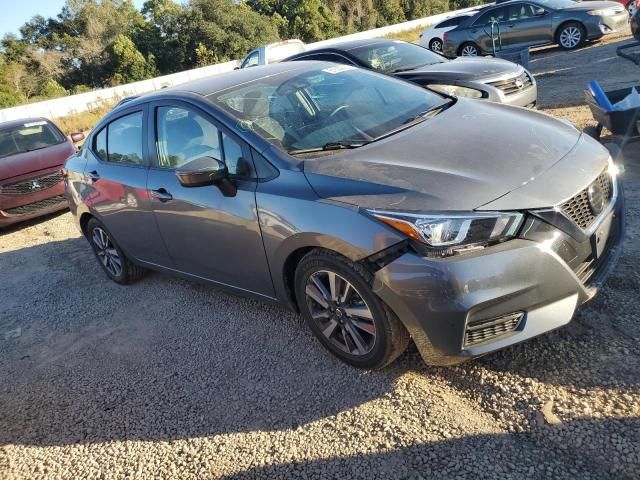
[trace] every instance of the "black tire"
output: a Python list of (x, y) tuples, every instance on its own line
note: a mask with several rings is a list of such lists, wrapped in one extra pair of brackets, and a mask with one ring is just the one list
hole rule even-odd
[[(396, 316), (372, 290), (373, 275), (365, 268), (334, 252), (322, 249), (316, 249), (307, 254), (298, 264), (295, 273), (295, 290), (298, 306), (309, 327), (321, 343), (332, 353), (346, 363), (359, 368), (376, 369), (383, 368), (395, 360), (406, 348), (410, 340), (409, 334)], [(333, 340), (323, 334), (322, 321), (312, 316), (313, 300), (307, 293), (307, 282), (313, 282), (312, 275), (319, 275), (333, 273), (352, 287), (350, 298), (362, 303), (355, 307), (347, 305), (348, 301), (343, 304), (345, 310), (366, 308), (372, 317), (366, 321), (376, 329), (373, 341), (369, 335), (370, 349), (364, 353), (350, 353), (336, 345), (340, 330), (345, 348), (349, 346), (348, 338), (352, 338), (352, 345), (356, 347), (353, 336), (345, 332), (353, 331), (354, 326), (349, 327), (348, 322), (365, 323), (344, 312), (345, 318), (339, 319), (346, 324), (334, 326), (332, 331), (336, 330)], [(335, 316), (324, 323), (338, 321)], [(337, 307), (335, 315), (342, 309)]]
[(597, 126), (596, 126), (591, 125), (584, 128), (583, 129), (583, 133), (597, 140), (599, 140), (601, 135), (601, 129)]
[[(461, 45), (458, 51), (458, 56), (479, 56), (481, 55), (481, 51), (480, 49), (475, 43), (471, 42), (465, 42), (465, 43)], [(471, 54), (470, 52), (472, 51), (475, 50), (475, 54)]]
[[(110, 279), (119, 284), (130, 284), (145, 276), (146, 270), (130, 261), (119, 246), (111, 234), (99, 220), (93, 218), (87, 223), (86, 232), (86, 236), (99, 264)], [(99, 242), (96, 237), (103, 237), (103, 234), (107, 236), (109, 242), (104, 244), (104, 248), (100, 247)], [(115, 250), (117, 257), (117, 261), (114, 254), (110, 254), (110, 258), (105, 261), (105, 250)], [(115, 267), (119, 261), (119, 269)]]
[(442, 53), (443, 42), (441, 39), (437, 38), (433, 38), (429, 43), (429, 49), (437, 53)]
[[(586, 40), (586, 32), (584, 26), (577, 22), (568, 22), (562, 25), (561, 25), (556, 33), (556, 42), (560, 47), (561, 49), (568, 50), (573, 50), (583, 46)], [(576, 31), (580, 35), (576, 38)], [(567, 41), (564, 40), (564, 35), (566, 35)], [(569, 40), (570, 37), (573, 40)]]

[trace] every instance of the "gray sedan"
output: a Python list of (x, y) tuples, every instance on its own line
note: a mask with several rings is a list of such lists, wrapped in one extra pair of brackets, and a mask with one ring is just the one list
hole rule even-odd
[(475, 15), (466, 19), (457, 27), (444, 35), (443, 53), (448, 57), (465, 56), (474, 56), (493, 53), (493, 46), (505, 48), (521, 48), (557, 44), (564, 49), (570, 50), (580, 47), (586, 40), (593, 40), (625, 28), (628, 22), (628, 13), (620, 3), (607, 1), (575, 2), (571, 0), (513, 0), (482, 9)]
[[(290, 62), (242, 70), (197, 81), (136, 98), (113, 110), (94, 129), (80, 151), (65, 163), (66, 192), (73, 215), (107, 276), (122, 285), (140, 279), (148, 268), (275, 301), (300, 312), (323, 346), (342, 360), (358, 367), (379, 368), (391, 362), (413, 341), (428, 364), (451, 364), (516, 343), (569, 323), (578, 306), (593, 297), (620, 254), (623, 231), (623, 199), (611, 158), (602, 146), (565, 123), (531, 110), (444, 96), (389, 76), (349, 66), (320, 62)], [(495, 141), (497, 131), (505, 141)]]
[(440, 55), (418, 45), (395, 40), (377, 39), (367, 39), (342, 42), (326, 47), (305, 51), (289, 57), (286, 61), (309, 60), (329, 61), (371, 69), (401, 78), (442, 93), (451, 95), (484, 100), (524, 107), (535, 107), (537, 100), (537, 87), (534, 77), (520, 65), (504, 60), (489, 58), (462, 58), (451, 61)]

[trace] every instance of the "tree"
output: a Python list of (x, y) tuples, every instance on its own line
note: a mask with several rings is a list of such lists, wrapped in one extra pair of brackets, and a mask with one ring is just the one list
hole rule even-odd
[(248, 0), (247, 4), (256, 11), (262, 14), (273, 18), (278, 27), (280, 36), (284, 38), (299, 38), (306, 42), (312, 42), (334, 37), (340, 33), (338, 19), (327, 5), (320, 0)]
[(155, 62), (152, 56), (147, 59), (140, 53), (131, 39), (125, 35), (119, 34), (110, 46), (108, 50), (110, 55), (109, 66), (112, 72), (109, 81), (110, 85), (116, 85), (133, 82), (150, 78), (157, 74)]

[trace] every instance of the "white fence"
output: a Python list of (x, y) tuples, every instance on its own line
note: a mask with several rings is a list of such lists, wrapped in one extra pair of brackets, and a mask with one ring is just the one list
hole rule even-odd
[[(238, 60), (194, 69), (124, 85), (59, 98), (0, 110), (0, 121), (4, 121), (32, 117), (43, 117), (52, 119), (90, 110), (105, 101), (111, 101), (124, 97), (158, 90), (164, 87), (176, 85), (193, 80), (226, 72), (233, 70), (239, 64)], [(479, 8), (475, 7), (445, 13), (375, 29), (326, 40), (306, 45), (315, 48), (349, 40), (375, 38), (420, 27), (427, 27), (456, 14)]]

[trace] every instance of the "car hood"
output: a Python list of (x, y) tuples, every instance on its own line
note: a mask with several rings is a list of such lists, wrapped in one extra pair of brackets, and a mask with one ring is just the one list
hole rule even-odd
[(63, 165), (67, 158), (75, 152), (75, 147), (68, 141), (59, 144), (44, 148), (14, 155), (8, 157), (0, 158), (0, 181), (10, 180), (9, 179), (45, 169)]
[[(517, 198), (513, 205), (499, 204), (502, 209), (522, 209), (552, 206), (572, 196), (597, 176), (607, 164), (608, 154), (597, 142), (586, 139), (573, 126), (538, 112), (485, 102), (459, 99), (456, 104), (437, 116), (387, 138), (356, 149), (305, 160), (302, 166), (311, 186), (320, 197), (351, 204), (364, 208), (393, 209), (412, 211), (465, 211), (477, 209), (521, 188), (527, 187), (529, 194)], [(562, 164), (552, 189), (535, 180), (542, 177), (553, 178), (552, 170)], [(582, 170), (580, 174), (573, 174), (571, 169)]]
[(578, 2), (574, 5), (561, 9), (561, 11), (588, 11), (600, 9), (616, 8), (617, 9), (624, 10), (624, 7), (620, 3), (612, 1), (588, 1), (586, 2)]
[(459, 57), (453, 60), (425, 66), (414, 70), (399, 73), (397, 76), (410, 80), (427, 79), (461, 81), (482, 79), (494, 77), (510, 73), (514, 73), (522, 71), (522, 67), (514, 63), (505, 60), (493, 58), (481, 58)]

